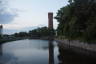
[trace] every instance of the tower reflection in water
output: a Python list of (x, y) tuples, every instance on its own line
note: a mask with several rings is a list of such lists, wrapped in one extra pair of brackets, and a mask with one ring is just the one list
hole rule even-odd
[(53, 40), (49, 40), (49, 64), (54, 64), (54, 49)]
[(0, 44), (0, 56), (2, 56), (2, 44)]
[(59, 63), (57, 64), (96, 64), (96, 57), (87, 56), (83, 54), (77, 53), (74, 52), (70, 50), (66, 50), (65, 48), (62, 48), (62, 46), (58, 45), (59, 49), (59, 56), (58, 54)]

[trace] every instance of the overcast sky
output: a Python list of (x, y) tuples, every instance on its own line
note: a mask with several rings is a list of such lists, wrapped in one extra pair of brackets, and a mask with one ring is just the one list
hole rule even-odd
[[(15, 12), (16, 16), (14, 17), (15, 18), (10, 21), (12, 22), (6, 23), (4, 24), (4, 28), (9, 29), (19, 29), (27, 27), (30, 27), (39, 26), (37, 27), (42, 26), (47, 26), (48, 22), (48, 17), (47, 16), (48, 12), (53, 12), (55, 17), (56, 15), (57, 10), (61, 8), (63, 6), (67, 5), (68, 1), (67, 3), (67, 0), (8, 0), (7, 11), (11, 13), (12, 14), (14, 14)], [(56, 28), (57, 24), (56, 20), (54, 20), (54, 28)]]

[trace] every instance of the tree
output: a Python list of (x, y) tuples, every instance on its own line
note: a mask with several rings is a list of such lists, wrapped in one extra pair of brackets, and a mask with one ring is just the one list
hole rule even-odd
[(28, 33), (26, 32), (21, 32), (13, 34), (15, 37), (27, 37), (28, 35)]
[[(69, 0), (69, 4), (68, 5), (61, 8), (60, 7), (60, 11), (59, 9), (56, 17), (55, 17), (59, 23), (57, 30), (59, 36), (62, 35), (69, 39), (71, 38), (72, 39), (83, 38), (85, 40), (91, 40), (89, 41), (94, 40), (96, 39), (95, 36), (96, 32), (94, 31), (96, 26), (96, 18), (95, 20), (96, 16), (95, 14), (96, 14), (95, 10), (96, 12), (96, 2), (93, 1), (95, 0)], [(92, 36), (91, 34), (92, 32)]]
[[(51, 30), (46, 27), (43, 27), (39, 28), (29, 31), (29, 35), (32, 37), (45, 37), (50, 35), (50, 32)], [(52, 34), (55, 35), (54, 30), (53, 31), (52, 29)]]

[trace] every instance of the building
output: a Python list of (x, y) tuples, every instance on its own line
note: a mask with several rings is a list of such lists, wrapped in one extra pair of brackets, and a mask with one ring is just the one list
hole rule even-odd
[(49, 12), (48, 15), (48, 28), (53, 29), (53, 12)]

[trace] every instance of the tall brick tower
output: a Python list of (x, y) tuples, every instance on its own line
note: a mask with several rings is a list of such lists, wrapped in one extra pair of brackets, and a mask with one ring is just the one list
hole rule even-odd
[(48, 27), (49, 29), (53, 29), (53, 12), (49, 12), (48, 15)]

